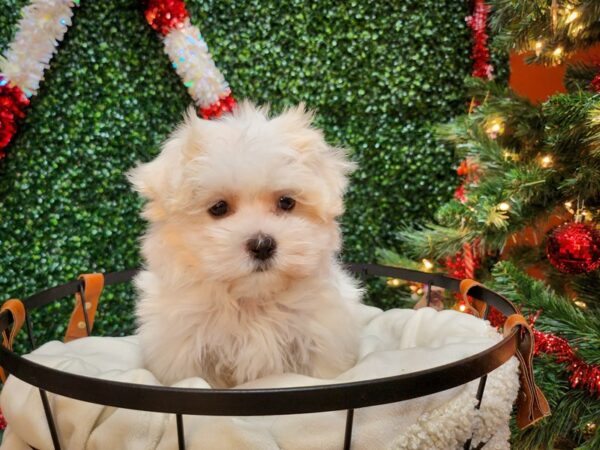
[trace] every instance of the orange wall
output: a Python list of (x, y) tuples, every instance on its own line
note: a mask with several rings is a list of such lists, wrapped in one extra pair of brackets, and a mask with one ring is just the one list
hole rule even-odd
[[(527, 65), (524, 61), (526, 55), (512, 53), (509, 60), (510, 66), (510, 86), (518, 93), (536, 102), (543, 101), (549, 96), (559, 92), (566, 92), (563, 83), (563, 79), (567, 65), (563, 64), (553, 67), (546, 67), (534, 64)], [(575, 53), (567, 62), (582, 61), (590, 63), (596, 61), (600, 62), (600, 46), (596, 46), (588, 50)]]

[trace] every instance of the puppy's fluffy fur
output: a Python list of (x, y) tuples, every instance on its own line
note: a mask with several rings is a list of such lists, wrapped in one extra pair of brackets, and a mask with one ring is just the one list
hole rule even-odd
[[(336, 258), (340, 247), (340, 231), (336, 219), (343, 211), (342, 197), (347, 184), (347, 175), (353, 167), (342, 150), (327, 146), (321, 132), (311, 126), (312, 116), (301, 106), (287, 110), (278, 117), (269, 118), (267, 109), (243, 102), (232, 114), (216, 121), (199, 120), (192, 111), (164, 145), (158, 158), (130, 170), (129, 177), (136, 190), (147, 199), (143, 214), (150, 224), (141, 244), (146, 267), (135, 279), (140, 296), (137, 308), (138, 333), (146, 366), (166, 385), (191, 376), (202, 376), (214, 387), (230, 387), (267, 375), (294, 372), (327, 378), (337, 375), (355, 363), (358, 336), (351, 309), (360, 299), (360, 291), (355, 281), (342, 270)], [(274, 255), (266, 261), (258, 260), (248, 248), (248, 241), (259, 235), (269, 235), (276, 243)], [(215, 218), (208, 210), (223, 200), (229, 206), (226, 213)], [(295, 206), (290, 211), (281, 208), (281, 197), (294, 198)]]

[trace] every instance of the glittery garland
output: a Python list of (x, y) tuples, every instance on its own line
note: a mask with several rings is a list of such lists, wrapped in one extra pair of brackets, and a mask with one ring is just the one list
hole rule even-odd
[(0, 60), (0, 159), (5, 156), (5, 149), (12, 139), (17, 130), (17, 120), (25, 117), (25, 109), (29, 104), (29, 98), (36, 94), (44, 77), (44, 73), (71, 23), (73, 13), (72, 8), (79, 4), (79, 0), (33, 0), (29, 5), (23, 8), (15, 36)]
[(490, 9), (490, 6), (485, 3), (485, 0), (475, 0), (473, 14), (465, 18), (467, 25), (471, 28), (474, 43), (471, 56), (474, 61), (472, 76), (488, 80), (492, 78), (493, 67), (490, 63), (490, 52), (487, 46), (488, 36), (486, 32), (487, 20)]
[(147, 21), (152, 28), (161, 34), (164, 38), (165, 51), (168, 55), (174, 68), (183, 81), (189, 93), (198, 107), (198, 114), (205, 119), (215, 118), (233, 109), (236, 103), (228, 84), (216, 66), (211, 56), (198, 28), (191, 24), (184, 0), (149, 0), (144, 13)]
[[(532, 328), (534, 337), (534, 356), (545, 354), (554, 355), (557, 362), (566, 364), (566, 370), (569, 374), (569, 381), (572, 388), (581, 388), (586, 390), (592, 395), (600, 395), (600, 366), (587, 363), (579, 357), (566, 339), (551, 333), (545, 333), (534, 328), (535, 323), (541, 314), (541, 310), (529, 317), (529, 322)], [(507, 317), (492, 307), (493, 314), (488, 315), (488, 319), (493, 327), (501, 327), (504, 323)]]
[(567, 340), (551, 333), (545, 333), (534, 329), (533, 331), (535, 340), (534, 355), (542, 353), (554, 355), (558, 363), (566, 363), (566, 371), (570, 373), (569, 378), (570, 384), (573, 389), (579, 387), (587, 390), (590, 394), (595, 395), (600, 394), (600, 366), (589, 364), (577, 356)]

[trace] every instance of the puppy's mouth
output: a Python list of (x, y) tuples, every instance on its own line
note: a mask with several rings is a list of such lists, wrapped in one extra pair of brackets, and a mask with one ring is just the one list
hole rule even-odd
[(253, 271), (255, 273), (260, 273), (268, 271), (272, 266), (272, 263), (268, 261), (264, 261), (256, 264)]

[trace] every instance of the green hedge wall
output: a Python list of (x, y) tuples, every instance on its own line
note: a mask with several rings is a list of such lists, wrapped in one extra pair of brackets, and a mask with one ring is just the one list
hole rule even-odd
[[(374, 260), (376, 247), (395, 247), (398, 226), (425, 218), (450, 196), (455, 184), (452, 152), (436, 144), (428, 127), (465, 110), (463, 80), (470, 71), (470, 37), (464, 21), (469, 3), (452, 0), (387, 2), (348, 1), (195, 1), (187, 1), (191, 15), (202, 31), (217, 62), (239, 98), (271, 103), (275, 110), (302, 100), (318, 111), (318, 125), (324, 128), (329, 141), (353, 149), (353, 157), (360, 165), (347, 198), (347, 212), (343, 219), (346, 260)], [(168, 60), (155, 33), (146, 24), (137, 0), (82, 1), (67, 35), (5, 161), (0, 164), (0, 295), (24, 297), (42, 288), (71, 279), (81, 272), (118, 270), (139, 265), (138, 239), (145, 226), (138, 216), (140, 201), (131, 191), (122, 173), (137, 161), (151, 159), (158, 151), (159, 145), (180, 118), (190, 99)], [(118, 334), (132, 331), (133, 292), (126, 286), (107, 290), (96, 324), (97, 333)], [(72, 304), (68, 300), (32, 317), (39, 337), (46, 339), (62, 336)], [(0, 0), (0, 48), (4, 49), (12, 38), (24, 0)]]

